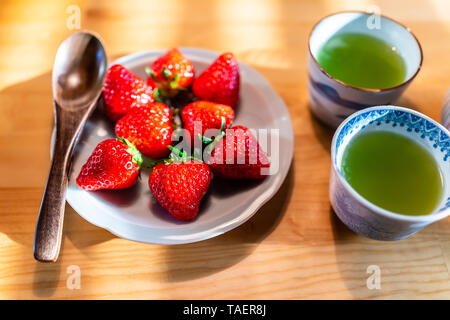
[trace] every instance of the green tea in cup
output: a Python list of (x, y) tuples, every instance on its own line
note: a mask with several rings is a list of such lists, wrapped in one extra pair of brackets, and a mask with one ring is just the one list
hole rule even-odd
[(403, 83), (406, 77), (407, 71), (405, 62), (395, 47), (385, 41), (374, 36), (360, 33), (346, 32), (334, 35), (321, 46), (316, 57), (318, 62), (323, 69), (333, 77), (345, 83), (359, 88), (380, 89), (394, 87)]
[(371, 131), (355, 136), (349, 143), (343, 153), (340, 170), (347, 182), (365, 199), (378, 206), (389, 211), (406, 215), (422, 215), (431, 213), (438, 205), (443, 193), (443, 178), (437, 162), (429, 152), (418, 143), (407, 137), (396, 133), (385, 131)]

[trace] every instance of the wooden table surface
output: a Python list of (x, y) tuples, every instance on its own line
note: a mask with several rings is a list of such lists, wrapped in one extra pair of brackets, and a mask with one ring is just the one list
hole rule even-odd
[[(331, 130), (316, 121), (308, 110), (306, 56), (308, 35), (314, 23), (323, 16), (344, 9), (366, 10), (372, 4), (378, 5), (382, 13), (408, 25), (421, 41), (425, 58), (422, 70), (398, 103), (419, 110), (439, 121), (443, 98), (450, 84), (450, 4), (449, 0), (365, 1), (261, 1), (222, 0), (218, 1), (177, 0), (153, 1), (15, 1), (1, 0), (0, 12), (0, 299), (44, 298), (83, 299), (101, 298), (168, 299), (233, 298), (237, 299), (374, 298), (450, 298), (450, 219), (438, 222), (406, 240), (395, 242), (379, 242), (366, 239), (351, 232), (335, 217), (328, 199)], [(295, 155), (291, 170), (279, 192), (248, 222), (227, 234), (199, 243), (174, 246), (148, 245), (123, 240), (85, 221), (67, 205), (61, 254), (57, 264), (41, 264), (34, 261), (32, 251), (35, 224), (49, 166), (49, 146), (52, 124), (51, 70), (57, 47), (72, 31), (67, 25), (73, 3), (81, 9), (81, 28), (96, 31), (103, 37), (109, 57), (113, 58), (136, 51), (186, 46), (234, 52), (238, 58), (263, 74), (285, 101), (291, 114), (295, 136)], [(366, 284), (369, 265), (379, 266), (381, 273), (381, 289), (369, 290)], [(80, 268), (80, 289), (67, 287), (72, 265)]]

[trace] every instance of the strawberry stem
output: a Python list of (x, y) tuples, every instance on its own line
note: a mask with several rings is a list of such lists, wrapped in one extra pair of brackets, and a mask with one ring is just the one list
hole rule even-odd
[(187, 153), (184, 151), (182, 151), (170, 145), (167, 147), (173, 152), (170, 154), (170, 158), (174, 161), (179, 160), (181, 160), (181, 162), (186, 162), (187, 158)]
[(177, 89), (177, 88), (179, 77), (178, 73), (177, 75), (176, 73), (173, 79), (170, 83), (170, 87), (173, 89)]
[(198, 137), (202, 142), (202, 143), (207, 145), (213, 142), (214, 140), (210, 138), (203, 136), (202, 136), (199, 132)]
[(149, 77), (155, 81), (156, 82), (158, 82), (158, 80), (155, 73), (154, 72), (151, 68), (147, 66), (146, 68), (145, 66), (145, 71), (148, 76)]
[(164, 66), (162, 70), (161, 74), (165, 79), (169, 79), (171, 77), (172, 73), (169, 69), (166, 69), (168, 68)]
[(155, 102), (163, 103), (163, 100), (161, 98), (160, 90), (159, 88), (155, 88), (153, 92), (154, 92), (154, 98)]
[(198, 134), (198, 138), (205, 144), (208, 145), (214, 142), (217, 143), (225, 134), (225, 130), (226, 121), (224, 117), (222, 115), (221, 119), (222, 119), (220, 130), (221, 134), (215, 137), (215, 139), (212, 139), (204, 136), (200, 134)]
[(154, 73), (153, 72), (150, 68), (151, 67), (146, 66), (148, 67), (145, 67), (145, 71), (148, 76), (151, 77), (152, 77)]
[(199, 137), (202, 142), (207, 145), (205, 150), (207, 155), (208, 153), (210, 156), (213, 150), (217, 144), (225, 135), (225, 128), (226, 122), (224, 117), (222, 115), (222, 121), (220, 129), (221, 134), (218, 135), (213, 139), (205, 137), (199, 134)]
[(222, 115), (221, 120), (222, 120), (220, 130), (223, 134), (225, 126), (226, 125), (226, 121), (224, 117)]
[(194, 156), (187, 157), (187, 153), (184, 151), (182, 151), (172, 146), (168, 146), (169, 149), (173, 151), (172, 152), (170, 155), (170, 160), (167, 162), (171, 163), (170, 162), (180, 161), (183, 163), (187, 162), (188, 158), (191, 160), (199, 162), (203, 162), (202, 160), (197, 158)]

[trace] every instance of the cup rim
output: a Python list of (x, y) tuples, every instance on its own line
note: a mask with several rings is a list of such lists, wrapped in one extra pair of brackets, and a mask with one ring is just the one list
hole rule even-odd
[(367, 108), (354, 113), (346, 118), (339, 126), (336, 130), (333, 137), (331, 145), (331, 157), (332, 167), (343, 186), (361, 203), (374, 212), (388, 218), (411, 222), (432, 222), (440, 220), (450, 215), (450, 207), (440, 212), (433, 212), (423, 215), (411, 216), (393, 212), (382, 208), (374, 204), (359, 194), (347, 181), (343, 176), (337, 167), (335, 162), (336, 154), (336, 144), (337, 138), (343, 127), (352, 119), (361, 114), (371, 111), (385, 109), (401, 111), (419, 116), (421, 118), (429, 121), (436, 125), (437, 127), (445, 132), (449, 131), (436, 121), (425, 115), (417, 111), (404, 107), (389, 105), (380, 105)]
[(380, 13), (379, 16), (385, 19), (389, 20), (398, 25), (410, 33), (416, 42), (419, 48), (420, 57), (420, 61), (416, 71), (413, 75), (399, 84), (391, 87), (378, 89), (366, 88), (356, 86), (348, 84), (334, 77), (324, 70), (322, 66), (318, 62), (312, 53), (311, 48), (311, 37), (317, 26), (324, 20), (333, 16), (348, 13), (359, 13), (365, 15), (369, 15), (372, 14), (364, 11), (356, 10), (343, 10), (325, 16), (315, 23), (310, 32), (308, 38), (308, 50), (311, 57), (314, 62), (321, 72), (331, 79), (337, 82), (345, 87), (366, 92), (383, 92), (393, 90), (408, 84), (416, 77), (420, 70), (422, 66), (423, 62), (423, 51), (420, 43), (418, 39), (411, 30), (410, 28), (395, 20)]

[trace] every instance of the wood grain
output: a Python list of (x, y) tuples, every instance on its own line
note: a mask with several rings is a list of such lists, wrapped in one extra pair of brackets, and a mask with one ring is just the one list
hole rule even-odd
[[(408, 25), (421, 41), (425, 57), (422, 70), (397, 104), (418, 109), (439, 121), (443, 98), (449, 86), (450, 4), (447, 0), (379, 1), (304, 1), (239, 1), (235, 0), (193, 1), (73, 1), (1, 1), (0, 9), (0, 299), (44, 298), (81, 299), (101, 298), (175, 299), (198, 298), (284, 298), (288, 299), (323, 298), (343, 299), (432, 298), (450, 299), (450, 219), (440, 221), (408, 239), (396, 242), (379, 242), (366, 239), (351, 232), (335, 216), (328, 201), (328, 183), (330, 164), (329, 148), (333, 132), (315, 120), (308, 110), (306, 66), (307, 40), (310, 29), (319, 18), (334, 11), (349, 9), (365, 10), (371, 4), (376, 3), (383, 13)], [(239, 59), (261, 72), (285, 101), (291, 114), (295, 135), (295, 158), (289, 174), (279, 193), (244, 225), (222, 236), (195, 244), (172, 246), (147, 245), (123, 240), (86, 222), (67, 205), (60, 260), (55, 264), (40, 264), (34, 261), (32, 250), (34, 228), (49, 166), (49, 144), (53, 121), (51, 93), (51, 66), (59, 43), (73, 31), (66, 29), (67, 7), (72, 4), (80, 5), (82, 28), (98, 32), (104, 39), (108, 54), (112, 58), (135, 51), (182, 46), (200, 47), (218, 51), (233, 51)], [(381, 290), (369, 290), (366, 285), (368, 265), (378, 265), (381, 270)], [(68, 269), (72, 265), (80, 266), (81, 274), (81, 289), (67, 289)]]

